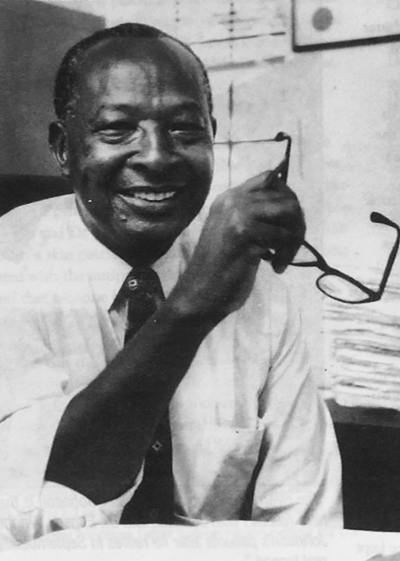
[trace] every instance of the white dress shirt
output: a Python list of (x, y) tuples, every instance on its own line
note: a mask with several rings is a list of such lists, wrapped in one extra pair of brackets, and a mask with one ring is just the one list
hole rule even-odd
[[(195, 524), (207, 521), (238, 519), (247, 500), (251, 519), (288, 524), (342, 525), (340, 459), (330, 417), (312, 381), (299, 316), (293, 309), (284, 284), (266, 264), (262, 264), (252, 293), (243, 307), (226, 318), (205, 338), (170, 404), (170, 417), (173, 440), (173, 463), (177, 519), (183, 523)], [(83, 496), (63, 486), (43, 480), (53, 440), (61, 417), (69, 401), (98, 375), (123, 346), (127, 307), (115, 305), (115, 299), (130, 269), (129, 265), (98, 242), (80, 221), (72, 194), (15, 209), (0, 220), (0, 369), (0, 531), (3, 546), (20, 544), (55, 530), (118, 522), (122, 509), (140, 482), (140, 475), (134, 488), (110, 503), (96, 506)], [(197, 227), (195, 222), (154, 266), (167, 297), (189, 259)]]

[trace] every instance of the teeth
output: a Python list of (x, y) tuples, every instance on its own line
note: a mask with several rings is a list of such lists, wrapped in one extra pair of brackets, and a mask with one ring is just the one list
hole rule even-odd
[(135, 192), (134, 191), (133, 196), (142, 200), (153, 202), (154, 201), (163, 201), (171, 198), (175, 195), (175, 191), (171, 191), (169, 192), (158, 193), (150, 192)]

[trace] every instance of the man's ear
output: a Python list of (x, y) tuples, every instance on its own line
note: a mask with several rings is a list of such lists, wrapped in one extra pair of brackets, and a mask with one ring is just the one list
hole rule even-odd
[(68, 178), (70, 173), (69, 164), (69, 154), (67, 134), (65, 126), (61, 121), (55, 121), (49, 124), (48, 140), (50, 148), (60, 168), (62, 176)]
[(212, 116), (211, 118), (211, 122), (213, 134), (214, 140), (216, 135), (217, 129), (217, 123), (216, 119)]

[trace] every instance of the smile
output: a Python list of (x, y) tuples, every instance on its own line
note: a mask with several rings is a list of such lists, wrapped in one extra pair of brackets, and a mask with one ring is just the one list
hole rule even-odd
[(169, 188), (162, 190), (154, 189), (142, 186), (141, 187), (123, 189), (117, 193), (118, 197), (122, 200), (131, 208), (135, 208), (146, 212), (157, 213), (169, 211), (176, 206), (178, 200), (180, 199), (179, 194), (183, 192), (180, 188), (175, 188), (169, 185)]
[(129, 195), (144, 201), (153, 202), (158, 202), (168, 200), (174, 197), (177, 191), (171, 191), (159, 193), (141, 191), (137, 191), (133, 193), (129, 193)]

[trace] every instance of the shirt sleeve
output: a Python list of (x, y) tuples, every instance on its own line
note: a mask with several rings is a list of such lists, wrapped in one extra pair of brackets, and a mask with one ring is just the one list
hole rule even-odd
[(0, 297), (0, 515), (0, 549), (21, 544), (55, 530), (117, 522), (123, 508), (133, 494), (135, 487), (119, 498), (104, 505), (94, 505), (86, 498), (70, 489), (43, 480), (57, 427), (67, 406), (79, 389), (72, 392), (68, 389), (69, 376), (61, 360), (56, 358), (46, 344), (38, 316), (29, 305), (29, 294), (24, 295), (24, 306), (17, 290), (12, 293), (7, 288), (9, 280), (18, 286), (18, 278), (4, 279), (5, 272), (2, 268), (0, 280), (4, 289)]
[(313, 524), (343, 527), (341, 488), (341, 462), (332, 422), (327, 407), (319, 395), (311, 373), (299, 315), (292, 307), (288, 295), (281, 299), (274, 294), (271, 317), (271, 332), (278, 333), (279, 318), (287, 318), (278, 336), (272, 338), (272, 363), (266, 385), (260, 399), (260, 414), (264, 435), (261, 451), (262, 456), (260, 469), (255, 486), (252, 514), (253, 520), (262, 520), (285, 524)]

